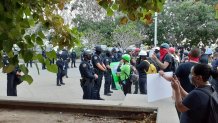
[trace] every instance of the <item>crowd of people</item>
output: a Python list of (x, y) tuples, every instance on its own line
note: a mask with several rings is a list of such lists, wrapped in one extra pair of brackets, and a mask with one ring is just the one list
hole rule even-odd
[[(119, 59), (117, 53), (112, 51), (106, 51), (106, 56), (102, 55), (102, 49), (99, 47), (95, 47), (95, 52), (94, 54), (89, 50), (84, 51), (83, 56), (83, 61), (80, 65), (79, 69), (82, 77), (81, 82), (81, 86), (84, 92), (83, 99), (87, 99), (102, 100), (99, 93), (102, 81), (103, 74), (105, 78), (104, 94), (109, 96), (111, 95), (107, 93), (112, 93), (110, 87), (113, 82), (110, 65), (109, 67), (110, 62), (120, 62), (120, 63), (117, 69), (117, 76), (119, 76), (119, 82), (125, 95), (129, 93), (132, 93), (131, 88), (134, 82), (135, 86), (135, 90), (134, 93), (137, 94), (139, 89), (140, 94), (147, 94), (147, 74), (158, 73), (171, 83), (173, 91), (173, 96), (180, 120), (181, 123), (204, 123), (209, 122), (208, 118), (214, 115), (212, 122), (217, 120), (217, 110), (211, 114), (211, 108), (216, 108), (218, 104), (212, 105), (215, 107), (211, 107), (211, 95), (215, 95), (216, 101), (217, 103), (218, 79), (218, 47), (213, 52), (210, 48), (206, 50), (202, 48), (190, 48), (185, 49), (181, 47), (170, 47), (168, 43), (164, 43), (158, 48), (153, 48), (154, 52), (150, 52), (137, 48), (134, 50), (128, 50), (123, 53)], [(165, 72), (173, 72), (173, 76), (169, 76), (165, 75)], [(133, 80), (134, 76), (138, 76), (138, 79), (134, 79)], [(114, 58), (118, 58), (118, 60), (113, 60)]]
[[(84, 50), (81, 54), (81, 62), (79, 66), (79, 70), (81, 75), (80, 84), (83, 91), (83, 99), (100, 100), (105, 100), (100, 96), (100, 91), (102, 84), (103, 76), (104, 78), (104, 95), (109, 96), (117, 89), (112, 74), (112, 69), (110, 65), (113, 62), (120, 62), (116, 70), (116, 74), (119, 79), (119, 83), (123, 91), (124, 95), (132, 93), (137, 94), (147, 94), (147, 74), (159, 73), (162, 77), (171, 82), (173, 90), (173, 96), (176, 103), (176, 107), (182, 123), (191, 123), (193, 122), (200, 123), (206, 120), (205, 116), (207, 116), (207, 110), (209, 99), (208, 95), (200, 89), (209, 90), (209, 92), (218, 91), (218, 47), (213, 50), (210, 48), (205, 49), (196, 47), (192, 48), (177, 47), (173, 47), (166, 43), (162, 43), (159, 47), (152, 48), (149, 50), (144, 50), (137, 47), (133, 50), (118, 51), (115, 47), (111, 50), (103, 50), (100, 46), (96, 46), (94, 50)], [(75, 51), (68, 52), (68, 50), (64, 49), (61, 52), (57, 50), (57, 58), (56, 63), (58, 67), (57, 80), (56, 86), (60, 86), (65, 84), (62, 79), (65, 75), (68, 79), (67, 71), (69, 64), (76, 69), (76, 61), (77, 55)], [(17, 96), (16, 89), (17, 83), (21, 83), (17, 76), (20, 76), (20, 71), (18, 67), (12, 72), (7, 74), (8, 83), (7, 88), (8, 91), (7, 96)], [(173, 76), (167, 76), (164, 72), (173, 72)], [(5, 53), (3, 61), (7, 65), (6, 55)], [(43, 64), (41, 69), (46, 69), (45, 63)], [(42, 52), (42, 56), (46, 58), (45, 52)], [(132, 87), (134, 84), (134, 92), (132, 92)], [(50, 60), (53, 65), (55, 60)], [(12, 81), (16, 81), (14, 85)]]

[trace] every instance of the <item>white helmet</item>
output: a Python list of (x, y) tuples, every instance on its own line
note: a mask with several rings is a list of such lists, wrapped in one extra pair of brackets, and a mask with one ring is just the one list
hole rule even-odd
[(147, 56), (147, 52), (143, 50), (142, 49), (139, 53), (139, 56)]

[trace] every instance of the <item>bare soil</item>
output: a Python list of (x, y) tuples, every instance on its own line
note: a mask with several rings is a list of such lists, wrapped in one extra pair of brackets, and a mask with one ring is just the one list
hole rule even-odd
[(130, 115), (126, 116), (102, 116), (93, 114), (83, 113), (62, 112), (55, 111), (31, 110), (9, 109), (1, 108), (0, 108), (0, 123), (156, 123), (156, 113), (143, 113), (135, 115), (135, 114)]

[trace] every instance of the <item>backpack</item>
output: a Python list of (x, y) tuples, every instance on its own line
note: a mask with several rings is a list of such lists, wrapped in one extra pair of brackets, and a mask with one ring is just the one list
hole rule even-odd
[(207, 89), (199, 88), (197, 89), (205, 93), (209, 96), (209, 111), (208, 113), (209, 115), (206, 123), (218, 123), (218, 94), (216, 90), (215, 92), (215, 90), (211, 85), (212, 93), (211, 91)]
[(146, 60), (143, 60), (148, 63), (149, 63), (149, 67), (148, 71), (145, 72), (148, 74), (152, 74), (157, 73), (157, 70), (155, 66), (153, 66), (155, 65)]

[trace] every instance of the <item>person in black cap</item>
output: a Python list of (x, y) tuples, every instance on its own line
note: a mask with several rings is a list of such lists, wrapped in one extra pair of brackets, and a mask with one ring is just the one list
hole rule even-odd
[(173, 71), (172, 68), (173, 57), (169, 54), (169, 45), (167, 43), (163, 43), (162, 45), (161, 43), (160, 52), (160, 59), (158, 59), (154, 53), (152, 56), (152, 57), (158, 65), (162, 71), (163, 70), (165, 72)]
[(103, 65), (103, 60), (101, 56), (102, 50), (103, 49), (99, 46), (96, 46), (95, 49), (95, 53), (92, 57), (92, 62), (94, 69), (95, 67), (95, 72), (98, 76), (98, 79), (95, 80), (94, 94), (94, 98), (99, 100), (103, 100), (100, 96), (100, 90), (102, 82), (103, 75), (106, 70), (107, 70), (104, 64)]
[(83, 89), (83, 99), (96, 99), (94, 93), (94, 88), (95, 82), (94, 80), (98, 79), (98, 75), (96, 74), (95, 73), (93, 68), (91, 64), (90, 63), (91, 58), (92, 54), (93, 53), (89, 50), (85, 50), (83, 53), (83, 57), (84, 59), (81, 63), (79, 67), (79, 69), (82, 79), (80, 80), (82, 89)]

